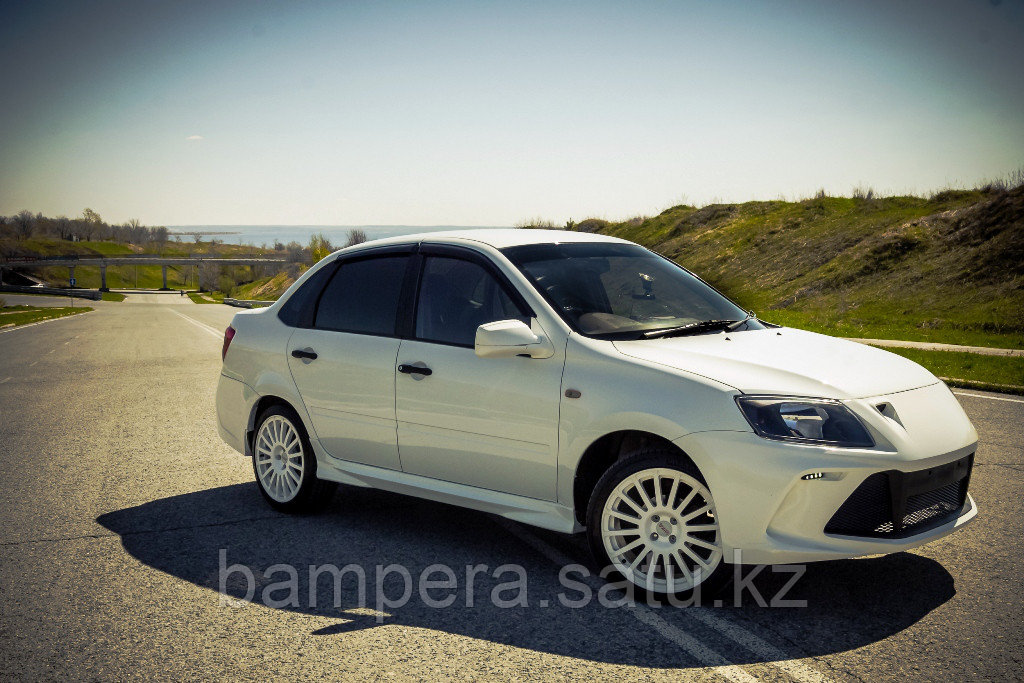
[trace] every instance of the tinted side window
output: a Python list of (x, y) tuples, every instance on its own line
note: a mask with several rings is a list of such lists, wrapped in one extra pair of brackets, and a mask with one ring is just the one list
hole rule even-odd
[(288, 298), (279, 311), (278, 316), (285, 324), (293, 327), (298, 326), (307, 326), (313, 323), (313, 309), (316, 305), (317, 298), (335, 269), (334, 264), (327, 264), (318, 270), (305, 281), (295, 293)]
[(428, 255), (424, 265), (416, 316), (416, 337), (423, 340), (473, 347), (477, 326), (489, 322), (510, 319), (528, 320), (494, 277), (479, 264), (459, 259)]
[(395, 334), (399, 301), (409, 255), (386, 256), (342, 263), (321, 296), (316, 315), (315, 328), (324, 329), (390, 336)]

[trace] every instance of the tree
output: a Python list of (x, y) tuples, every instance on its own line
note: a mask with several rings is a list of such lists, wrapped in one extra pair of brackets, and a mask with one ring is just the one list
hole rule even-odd
[(202, 261), (198, 267), (199, 287), (201, 291), (213, 291), (217, 288), (221, 274), (221, 265), (209, 261)]
[(362, 229), (353, 229), (349, 232), (346, 245), (344, 246), (348, 247), (368, 241), (367, 235)]
[(72, 227), (71, 220), (62, 215), (57, 218), (55, 222), (58, 235), (62, 240), (70, 240), (72, 237)]
[(92, 240), (99, 230), (103, 223), (99, 214), (90, 208), (86, 207), (83, 211), (81, 219), (78, 222), (77, 231), (79, 239)]
[(167, 228), (163, 226), (159, 226), (151, 229), (152, 240), (159, 244), (162, 249), (169, 239), (169, 232)]
[(16, 234), (22, 239), (26, 239), (32, 236), (34, 224), (34, 216), (27, 210), (22, 210), (12, 218), (16, 230)]
[(291, 241), (285, 246), (287, 253), (286, 258), (289, 262), (296, 263), (302, 262), (307, 260), (306, 250), (301, 244), (296, 241)]
[(327, 256), (335, 250), (330, 242), (322, 232), (312, 235), (309, 247), (312, 263), (316, 263)]
[(137, 219), (133, 218), (124, 224), (124, 228), (130, 242), (136, 244), (145, 244), (151, 239), (151, 230), (145, 226)]

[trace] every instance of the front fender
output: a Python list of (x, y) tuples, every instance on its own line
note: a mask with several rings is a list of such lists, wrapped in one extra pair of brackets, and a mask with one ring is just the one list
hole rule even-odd
[[(558, 502), (572, 506), (575, 474), (584, 453), (595, 441), (608, 434), (620, 431), (642, 431), (673, 441), (693, 432), (712, 430), (751, 431), (734, 402), (736, 389), (697, 375), (623, 356), (610, 342), (588, 339), (574, 335), (567, 346), (567, 358), (563, 376), (559, 421)], [(565, 391), (575, 390), (576, 399), (565, 397)]]

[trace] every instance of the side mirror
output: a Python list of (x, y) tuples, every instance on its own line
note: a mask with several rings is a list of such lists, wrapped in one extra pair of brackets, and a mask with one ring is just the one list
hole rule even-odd
[(475, 353), (480, 358), (494, 358), (513, 357), (523, 355), (535, 358), (546, 358), (552, 356), (554, 350), (548, 341), (534, 333), (529, 326), (519, 320), (512, 319), (483, 324), (477, 328), (475, 340)]

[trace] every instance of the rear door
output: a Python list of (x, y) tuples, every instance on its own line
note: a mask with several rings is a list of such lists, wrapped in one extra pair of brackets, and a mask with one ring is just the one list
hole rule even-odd
[(397, 330), (402, 293), (410, 260), (411, 248), (361, 254), (342, 261), (320, 295), (308, 326), (296, 329), (288, 343), (289, 368), (308, 412), (320, 443), (332, 457), (400, 471), (395, 418), (395, 363), (400, 343)]
[[(488, 322), (517, 318), (531, 324), (532, 312), (523, 299), (485, 256), (469, 250), (424, 246), (412, 338), (403, 339), (398, 357), (400, 371), (396, 376), (397, 421), (402, 462), (404, 471), (437, 479), (546, 500), (556, 499), (557, 430), (560, 386), (564, 352), (547, 359), (476, 357), (473, 346), (477, 326)], [(429, 368), (429, 376), (414, 368)]]

